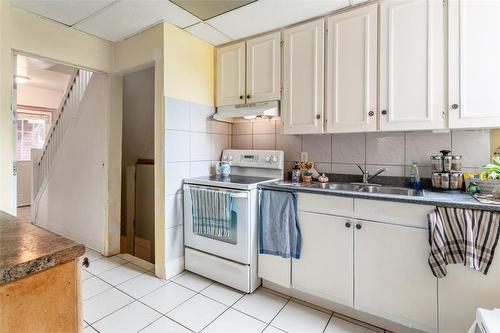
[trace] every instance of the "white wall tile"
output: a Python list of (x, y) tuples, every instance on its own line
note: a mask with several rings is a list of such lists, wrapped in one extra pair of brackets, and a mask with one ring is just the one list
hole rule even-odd
[(234, 123), (232, 127), (232, 133), (235, 135), (248, 134), (252, 134), (252, 126), (253, 128), (252, 122), (242, 122), (238, 123)]
[(275, 134), (254, 134), (253, 137), (253, 149), (262, 150), (274, 150), (276, 149), (275, 138)]
[(258, 120), (260, 121), (256, 121), (252, 122), (253, 126), (253, 134), (274, 134), (276, 131), (276, 127), (275, 120)]
[(326, 162), (331, 163), (332, 157), (331, 135), (302, 135), (302, 152), (308, 152), (308, 160), (316, 162)]
[(404, 133), (368, 133), (366, 140), (366, 163), (369, 164), (394, 165), (404, 165), (405, 161), (404, 155), (405, 145), (405, 137)]
[(348, 134), (336, 134), (332, 135), (332, 161), (335, 163), (352, 163), (365, 164), (365, 147), (366, 135), (363, 133), (350, 133)]
[(231, 146), (231, 142), (230, 137), (229, 135), (219, 134), (212, 134), (211, 137), (211, 160), (214, 161), (221, 161), (222, 151), (225, 149), (229, 149)]
[[(252, 135), (250, 134), (240, 135), (236, 135), (232, 135), (231, 147), (234, 149), (252, 149)], [(234, 134), (234, 126), (233, 128), (233, 132)]]
[(183, 225), (179, 225), (171, 228), (166, 229), (165, 242), (165, 260), (168, 261), (184, 256), (184, 246), (183, 229)]
[(165, 201), (165, 224), (166, 228), (170, 228), (183, 223), (183, 194), (181, 193), (171, 195), (167, 195)]
[(190, 149), (191, 153), (190, 154), (190, 161), (209, 161), (211, 158), (211, 139), (212, 135), (208, 133), (195, 132), (191, 132), (190, 135), (191, 140)]
[(190, 157), (190, 133), (185, 131), (167, 130), (165, 136), (165, 158), (166, 162), (170, 162), (189, 161)]
[(186, 131), (190, 129), (190, 107), (188, 102), (169, 97), (165, 97), (165, 128), (175, 130), (186, 130)]
[(199, 162), (192, 161), (191, 164), (191, 173), (190, 177), (197, 177), (208, 176), (212, 174), (212, 161), (197, 161)]
[(414, 161), (420, 166), (430, 166), (430, 155), (439, 155), (441, 150), (451, 150), (451, 133), (434, 133), (426, 131), (421, 131), (417, 132), (406, 132), (406, 165), (411, 165)]
[(212, 115), (214, 111), (213, 107), (208, 106), (194, 103), (190, 103), (190, 116), (191, 118), (190, 131), (210, 133), (210, 127), (212, 120)]
[(182, 189), (183, 180), (190, 177), (190, 162), (175, 162), (171, 163), (166, 163), (165, 166), (166, 170), (165, 171), (165, 181), (166, 195), (175, 194)]
[(276, 149), (284, 151), (284, 155), (285, 161), (300, 161), (301, 143), (301, 136), (297, 135), (288, 135), (276, 134)]
[(452, 132), (452, 154), (457, 155), (462, 155), (463, 163), (464, 167), (476, 168), (482, 166), (490, 161), (490, 130), (457, 130)]

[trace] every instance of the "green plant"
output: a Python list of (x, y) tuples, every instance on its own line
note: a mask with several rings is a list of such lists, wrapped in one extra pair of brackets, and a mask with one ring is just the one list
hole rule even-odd
[(488, 179), (500, 179), (500, 155), (498, 154), (494, 154), (496, 155), (492, 157), (491, 163), (484, 165), (483, 168), (486, 172), (488, 176)]

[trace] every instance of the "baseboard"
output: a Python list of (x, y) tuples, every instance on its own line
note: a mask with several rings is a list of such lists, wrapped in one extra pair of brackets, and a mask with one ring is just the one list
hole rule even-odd
[(184, 261), (184, 256), (166, 262), (165, 267), (165, 279), (168, 279), (173, 277), (179, 274), (184, 271), (184, 266), (185, 268)]

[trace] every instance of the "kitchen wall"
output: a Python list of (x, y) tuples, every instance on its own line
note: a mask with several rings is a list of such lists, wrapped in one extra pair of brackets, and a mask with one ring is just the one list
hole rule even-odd
[(431, 172), (429, 156), (433, 154), (439, 154), (439, 150), (450, 149), (455, 154), (463, 155), (464, 170), (476, 170), (489, 161), (490, 155), (490, 130), (457, 130), (446, 133), (434, 133), (430, 131), (412, 132), (399, 132), (305, 135), (281, 135), (280, 121), (272, 120), (257, 121), (232, 124), (232, 149), (276, 149), (285, 151), (286, 170), (292, 169), (293, 161), (300, 160), (300, 152), (307, 152), (310, 160), (315, 161), (318, 171), (338, 173), (359, 174), (359, 170), (354, 163), (362, 165), (372, 172), (385, 167), (389, 169), (384, 175), (397, 176), (409, 176), (409, 167), (413, 161), (418, 162), (423, 177), (429, 177)]

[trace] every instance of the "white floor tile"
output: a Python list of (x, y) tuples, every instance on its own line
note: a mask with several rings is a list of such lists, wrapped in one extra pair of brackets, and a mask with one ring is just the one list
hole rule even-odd
[(183, 302), (192, 297), (196, 294), (195, 292), (182, 286), (178, 285), (174, 283), (169, 283), (158, 289), (157, 289), (141, 298), (140, 301), (144, 303), (158, 311), (165, 314), (170, 311)]
[(119, 289), (131, 296), (135, 298), (139, 298), (145, 295), (167, 283), (167, 281), (159, 279), (150, 273), (146, 273), (138, 276), (121, 284), (115, 287)]
[(270, 325), (261, 333), (286, 333), (286, 332), (280, 329), (274, 327)]
[(374, 331), (339, 318), (333, 316), (330, 321), (325, 331), (323, 332), (328, 333), (374, 333)]
[(92, 325), (101, 333), (109, 333), (107, 332), (119, 333), (136, 332), (147, 326), (154, 321), (161, 317), (161, 314), (136, 301), (117, 311), (95, 323)]
[(266, 291), (260, 288), (251, 294), (247, 294), (234, 305), (233, 308), (265, 322), (269, 323), (283, 307), (286, 303), (287, 299)]
[(81, 271), (81, 280), (83, 281), (94, 276), (94, 275), (90, 273), (83, 269)]
[(213, 283), (213, 281), (205, 278), (196, 274), (189, 272), (185, 272), (185, 273), (179, 276), (173, 280), (173, 281), (197, 292), (201, 291)]
[(280, 312), (272, 322), (272, 325), (291, 333), (321, 333), (327, 325), (330, 315), (318, 310), (306, 306), (294, 301), (290, 301)]
[(154, 322), (143, 330), (140, 332), (149, 333), (191, 333), (191, 331), (175, 322), (168, 318), (164, 317), (163, 317), (158, 320)]
[(108, 290), (95, 296), (83, 301), (83, 317), (85, 321), (91, 324), (134, 301), (134, 299), (128, 296), (115, 288), (112, 288)]
[(124, 264), (126, 261), (117, 257), (105, 258), (104, 256), (103, 258), (90, 262), (89, 267), (85, 268), (87, 271), (95, 275), (97, 275), (106, 271)]
[(96, 277), (91, 277), (91, 278), (84, 280), (82, 284), (82, 299), (85, 300), (111, 288), (112, 286)]
[(86, 251), (82, 257), (87, 257), (90, 262), (103, 258), (102, 254), (98, 253), (97, 251), (87, 248)]
[(205, 329), (204, 328), (203, 333), (231, 333), (235, 332), (242, 333), (260, 333), (266, 327), (266, 323), (262, 322), (244, 314), (233, 309), (229, 309), (225, 312), (213, 322)]
[(199, 294), (198, 294), (168, 313), (167, 316), (179, 323), (196, 332), (199, 332), (222, 313), (227, 307), (217, 302)]
[(83, 329), (83, 333), (98, 333), (95, 329), (90, 326), (88, 326)]
[(237, 290), (224, 285), (218, 283), (214, 283), (200, 293), (202, 294), (224, 304), (230, 306), (234, 304), (237, 300), (243, 296), (243, 293)]
[(135, 257), (131, 261), (131, 262), (138, 266), (143, 268), (147, 270), (153, 270), (155, 267), (156, 266), (152, 263), (142, 259)]
[(122, 265), (106, 271), (98, 275), (102, 279), (111, 284), (115, 286), (126, 281), (131, 279), (147, 271), (142, 268), (131, 263), (126, 264)]

